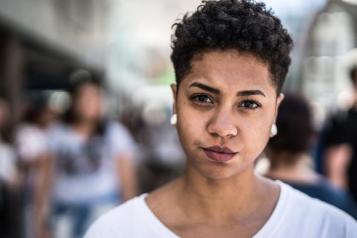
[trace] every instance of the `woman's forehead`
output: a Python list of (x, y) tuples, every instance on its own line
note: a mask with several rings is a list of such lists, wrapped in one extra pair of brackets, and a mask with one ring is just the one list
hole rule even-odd
[(194, 81), (198, 81), (209, 84), (215, 87), (222, 88), (228, 87), (232, 89), (246, 87), (253, 87), (266, 90), (269, 89), (274, 89), (272, 82), (271, 75), (267, 64), (258, 59), (254, 56), (249, 54), (242, 54), (236, 51), (215, 51), (202, 54), (198, 57), (195, 57), (192, 61), (192, 66), (190, 71), (184, 79), (183, 81), (186, 85), (190, 84)]

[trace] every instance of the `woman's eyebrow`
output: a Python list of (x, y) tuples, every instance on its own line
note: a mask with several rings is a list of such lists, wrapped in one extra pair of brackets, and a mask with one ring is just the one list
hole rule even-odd
[(220, 91), (218, 89), (210, 87), (210, 86), (200, 83), (196, 82), (192, 83), (189, 87), (196, 87), (202, 89), (206, 91), (208, 91), (215, 94), (219, 95), (220, 93)]
[(266, 95), (260, 90), (245, 90), (237, 92), (237, 96), (245, 96), (260, 95), (266, 97)]
[[(210, 92), (218, 95), (220, 94), (220, 90), (217, 89), (202, 83), (194, 82), (188, 87), (196, 87)], [(266, 97), (266, 95), (260, 90), (245, 90), (237, 92), (237, 96), (245, 96), (260, 95)]]

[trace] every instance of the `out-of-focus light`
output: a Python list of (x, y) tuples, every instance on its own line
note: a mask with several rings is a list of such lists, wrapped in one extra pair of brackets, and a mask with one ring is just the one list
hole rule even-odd
[(80, 69), (82, 68), (78, 69), (77, 69), (71, 73), (69, 77), (71, 79), (69, 79), (71, 84), (74, 84), (80, 80), (84, 80), (83, 79), (87, 80), (92, 78), (92, 76), (91, 74), (88, 70), (84, 69)]
[(70, 102), (70, 97), (68, 93), (63, 91), (58, 91), (51, 93), (49, 100), (49, 105), (51, 109), (59, 113), (63, 113), (69, 106)]
[(150, 103), (144, 107), (142, 114), (143, 119), (150, 125), (156, 126), (161, 125), (166, 121), (168, 120), (168, 116), (166, 112), (166, 108), (162, 107), (163, 106), (159, 104), (154, 102), (152, 102)]
[(353, 106), (354, 100), (353, 92), (350, 88), (349, 90), (346, 90), (339, 93), (337, 97), (337, 102), (339, 107), (345, 110), (347, 110)]
[(351, 4), (357, 5), (357, 0), (342, 0), (343, 2)]
[(257, 162), (255, 168), (255, 172), (261, 175), (263, 175), (267, 173), (269, 169), (271, 164), (270, 165), (270, 160), (266, 157), (261, 157)]

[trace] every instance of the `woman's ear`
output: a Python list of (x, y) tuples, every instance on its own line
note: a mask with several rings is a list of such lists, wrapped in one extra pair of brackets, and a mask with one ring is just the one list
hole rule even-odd
[(281, 92), (277, 98), (277, 109), (278, 109), (280, 105), (284, 98), (284, 94), (282, 93)]
[(177, 85), (175, 84), (171, 84), (170, 86), (172, 91), (173, 97), (173, 106), (172, 111), (173, 109), (173, 113), (176, 113), (176, 106), (177, 90)]
[(284, 94), (282, 93), (281, 92), (277, 98), (276, 102), (275, 117), (275, 122), (278, 114), (279, 107), (284, 98)]

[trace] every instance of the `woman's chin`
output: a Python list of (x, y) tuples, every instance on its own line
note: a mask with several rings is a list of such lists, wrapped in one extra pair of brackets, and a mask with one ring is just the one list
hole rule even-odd
[(209, 180), (214, 181), (221, 181), (236, 177), (243, 173), (242, 169), (225, 167), (219, 168), (214, 168), (210, 167), (212, 168), (198, 168), (197, 171), (199, 174)]

